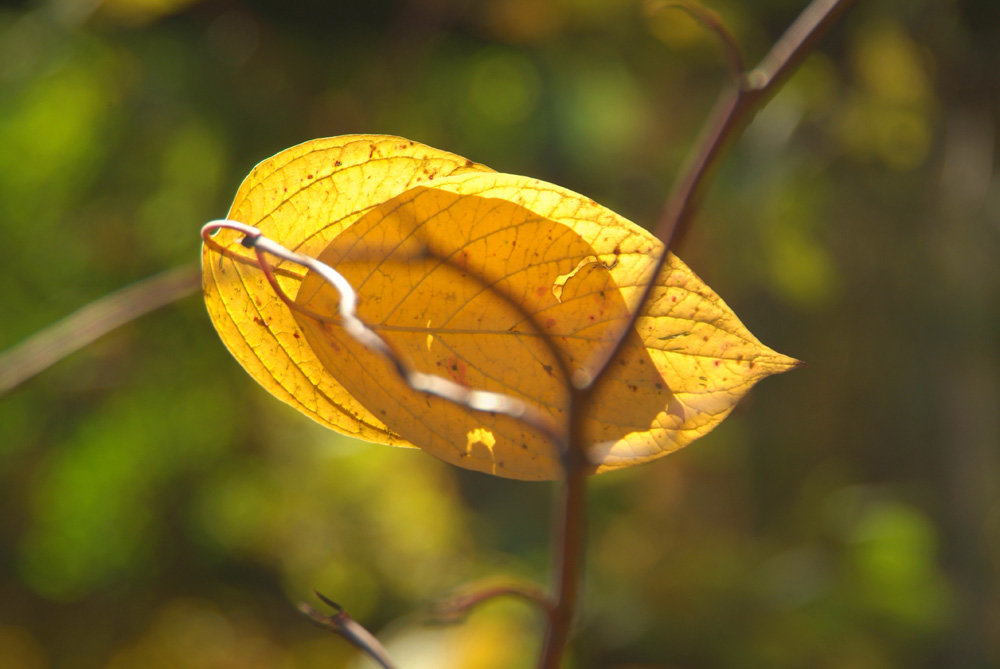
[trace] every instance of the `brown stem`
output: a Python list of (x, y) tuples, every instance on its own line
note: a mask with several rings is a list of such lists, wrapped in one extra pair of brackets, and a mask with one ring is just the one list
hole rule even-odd
[[(707, 177), (724, 152), (766, 100), (811, 51), (819, 40), (851, 4), (854, 0), (813, 0), (776, 42), (757, 67), (743, 75), (737, 87), (724, 90), (719, 96), (714, 110), (693, 148), (688, 163), (674, 186), (654, 233), (665, 243), (665, 253), (671, 239), (681, 239), (699, 203)], [(665, 262), (665, 254), (657, 268), (657, 274)]]
[[(656, 284), (655, 280), (666, 264), (672, 244), (683, 236), (700, 202), (708, 176), (736, 137), (777, 87), (811, 51), (824, 34), (855, 0), (813, 0), (778, 40), (756, 68), (742, 76), (738, 86), (725, 88), (720, 94), (710, 115), (691, 151), (685, 166), (671, 191), (654, 233), (664, 244), (663, 250), (649, 275), (649, 279), (623, 332), (630, 332), (644, 309)], [(604, 372), (617, 356), (628, 336), (622, 336), (586, 390), (591, 397), (596, 393), (604, 376)]]
[(580, 594), (580, 586), (585, 550), (586, 492), (586, 479), (590, 466), (580, 442), (574, 429), (571, 439), (571, 448), (566, 458), (565, 478), (562, 482), (560, 505), (556, 518), (558, 533), (555, 539), (553, 604), (549, 610), (548, 624), (542, 650), (541, 669), (558, 669), (570, 635)]
[(660, 11), (668, 9), (675, 9), (683, 11), (693, 18), (705, 28), (713, 32), (720, 42), (733, 80), (737, 81), (746, 71), (743, 51), (736, 39), (717, 12), (708, 8), (696, 0), (668, 0), (661, 3), (651, 3), (650, 14), (654, 14)]
[(533, 585), (513, 584), (484, 587), (451, 597), (436, 604), (431, 611), (431, 616), (435, 622), (447, 624), (460, 621), (470, 614), (473, 609), (485, 603), (502, 597), (517, 598), (539, 608), (547, 614), (550, 609), (550, 603), (547, 593)]
[[(652, 293), (656, 279), (666, 264), (672, 242), (683, 234), (698, 206), (708, 175), (749, 120), (778, 85), (812, 49), (825, 32), (850, 5), (853, 0), (813, 0), (779, 39), (757, 68), (740, 76), (738, 85), (722, 91), (668, 199), (661, 218), (654, 231), (663, 244), (663, 249), (628, 323), (614, 349), (589, 385), (574, 390), (570, 416), (570, 447), (567, 452), (561, 513), (557, 519), (559, 532), (555, 560), (556, 586), (540, 665), (541, 669), (558, 669), (570, 632), (579, 594), (584, 548), (586, 474), (590, 466), (584, 448), (582, 425), (590, 402), (598, 389), (606, 371), (619, 352)], [(721, 34), (730, 51), (730, 61), (738, 62), (733, 55), (740, 52), (726, 38), (727, 32)]]

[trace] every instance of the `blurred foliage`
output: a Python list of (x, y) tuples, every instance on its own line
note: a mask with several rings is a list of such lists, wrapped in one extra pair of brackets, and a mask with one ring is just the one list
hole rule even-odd
[[(998, 119), (1000, 112), (1000, 6), (994, 0), (862, 2), (751, 125), (718, 173), (702, 214), (678, 251), (768, 344), (809, 362), (796, 373), (764, 383), (716, 433), (664, 461), (594, 479), (586, 603), (572, 667), (841, 667), (1000, 666), (1000, 358)], [(253, 162), (307, 138), (353, 132), (396, 133), (468, 156), (503, 171), (538, 176), (582, 192), (641, 223), (650, 225), (726, 74), (716, 43), (679, 11), (648, 16), (639, 4), (617, 0), (436, 0), (272, 3), (259, 0), (49, 0), (0, 7), (0, 231), (8, 249), (0, 273), (0, 350), (120, 285), (197, 258), (199, 225), (220, 215)], [(191, 298), (114, 333), (0, 400), (0, 661), (4, 667), (365, 667), (346, 643), (310, 626), (293, 608), (316, 587), (383, 634), (406, 667), (528, 667), (538, 643), (536, 614), (517, 602), (491, 604), (458, 628), (428, 628), (413, 611), (472, 579), (499, 572), (544, 582), (548, 563), (549, 486), (499, 480), (450, 468), (421, 453), (357, 444), (307, 424), (252, 384), (219, 344), (198, 299)], [(764, 53), (804, 2), (713, 2), (754, 60)]]

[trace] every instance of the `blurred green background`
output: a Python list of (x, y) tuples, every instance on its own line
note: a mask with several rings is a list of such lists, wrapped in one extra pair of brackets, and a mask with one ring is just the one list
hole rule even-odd
[[(996, 174), (1000, 104), (1000, 4), (995, 1), (889, 0), (859, 4), (749, 128), (719, 172), (698, 220), (677, 251), (766, 344), (808, 362), (796, 372), (766, 381), (711, 435), (662, 461), (593, 479), (586, 599), (570, 667), (832, 667), (1000, 667), (1000, 180)], [(0, 240), (0, 351), (115, 288), (198, 258), (198, 226), (225, 213), (240, 181), (257, 161), (308, 138), (355, 132), (394, 133), (462, 154), (499, 170), (540, 177), (584, 193), (641, 224), (650, 225), (726, 74), (718, 44), (680, 11), (650, 16), (640, 3), (618, 0), (415, 0), (268, 2), (263, 0), (53, 0), (0, 7)], [(459, 629), (421, 627), (419, 609), (468, 581), (499, 573), (547, 581), (551, 486), (500, 480), (451, 468), (421, 453), (355, 443), (321, 429), (258, 389), (222, 347), (195, 295), (105, 337), (0, 400), (0, 666), (12, 669), (51, 667), (364, 667), (346, 643), (309, 625), (293, 605), (325, 592), (386, 639), (403, 667), (527, 667), (536, 651), (538, 617), (516, 601), (490, 604)], [(805, 1), (713, 2), (755, 63)]]

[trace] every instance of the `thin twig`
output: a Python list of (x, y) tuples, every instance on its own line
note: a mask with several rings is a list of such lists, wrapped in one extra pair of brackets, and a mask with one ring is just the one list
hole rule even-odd
[(332, 616), (319, 613), (307, 604), (300, 603), (298, 609), (317, 625), (341, 636), (372, 658), (384, 669), (395, 669), (395, 665), (384, 647), (374, 635), (349, 615), (343, 607), (316, 591), (316, 596), (326, 604), (336, 611)]
[(469, 588), (469, 592), (455, 595), (435, 604), (429, 613), (433, 621), (448, 624), (459, 622), (469, 615), (472, 610), (485, 603), (503, 597), (520, 599), (540, 608), (547, 614), (551, 609), (551, 604), (546, 593), (534, 585), (514, 584), (508, 584), (485, 586), (477, 589), (473, 586)]
[(0, 395), (5, 394), (61, 360), (121, 326), (150, 312), (195, 292), (200, 284), (200, 270), (194, 266), (187, 265), (158, 274), (96, 300), (0, 354)]
[(717, 12), (694, 0), (666, 0), (666, 1), (650, 3), (648, 12), (652, 15), (667, 9), (677, 9), (686, 13), (707, 29), (714, 33), (722, 45), (733, 82), (737, 83), (746, 71), (744, 55), (742, 49), (737, 40)]
[[(259, 264), (255, 259), (242, 254), (236, 253), (215, 241), (211, 235), (206, 235), (202, 230), (202, 239), (205, 246), (220, 255), (233, 261), (245, 265), (260, 268)], [(275, 267), (271, 270), (276, 274), (291, 278), (300, 282), (304, 279), (303, 275), (297, 273), (282, 267)]]
[[(826, 31), (850, 4), (852, 0), (813, 0), (780, 38), (758, 67), (740, 78), (735, 88), (728, 87), (720, 95), (713, 112), (693, 148), (691, 156), (672, 190), (660, 220), (654, 231), (664, 246), (636, 305), (613, 350), (588, 385), (574, 389), (570, 415), (570, 446), (576, 457), (568, 458), (563, 491), (562, 512), (557, 522), (561, 541), (555, 555), (556, 594), (540, 662), (541, 669), (558, 669), (569, 637), (579, 593), (579, 584), (585, 546), (585, 472), (588, 466), (582, 434), (585, 417), (606, 372), (620, 352), (654, 290), (657, 277), (666, 265), (671, 244), (684, 230), (697, 208), (708, 174), (752, 116), (777, 86), (809, 52)], [(728, 31), (720, 33), (727, 44)], [(730, 50), (730, 59), (733, 63), (736, 51)]]
[(708, 176), (728, 147), (774, 90), (808, 54), (827, 31), (851, 4), (854, 0), (813, 0), (779, 39), (757, 67), (742, 77), (739, 86), (726, 88), (720, 93), (713, 110), (693, 147), (686, 164), (672, 190), (654, 232), (664, 245), (621, 338), (587, 388), (590, 398), (594, 396), (607, 369), (617, 356), (642, 313), (656, 285), (656, 278), (666, 265), (672, 243), (682, 238), (700, 202)]
[(814, 48), (816, 44), (853, 4), (855, 0), (813, 0), (772, 47), (759, 64), (750, 74), (750, 86), (763, 92), (767, 89), (773, 89), (804, 60)]
[[(714, 110), (695, 145), (682, 177), (677, 180), (654, 232), (666, 245), (670, 239), (681, 239), (690, 220), (700, 201), (706, 178), (725, 150), (775, 89), (812, 50), (816, 44), (854, 0), (813, 0), (803, 11), (768, 52), (757, 67), (743, 76), (735, 90), (728, 88), (720, 94)], [(657, 267), (657, 274), (664, 266), (667, 247)]]

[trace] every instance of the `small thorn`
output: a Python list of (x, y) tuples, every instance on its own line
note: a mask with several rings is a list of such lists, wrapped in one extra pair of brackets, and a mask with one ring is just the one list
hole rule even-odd
[(338, 612), (343, 612), (343, 607), (334, 601), (330, 599), (321, 593), (314, 590), (314, 594), (323, 602), (334, 609)]

